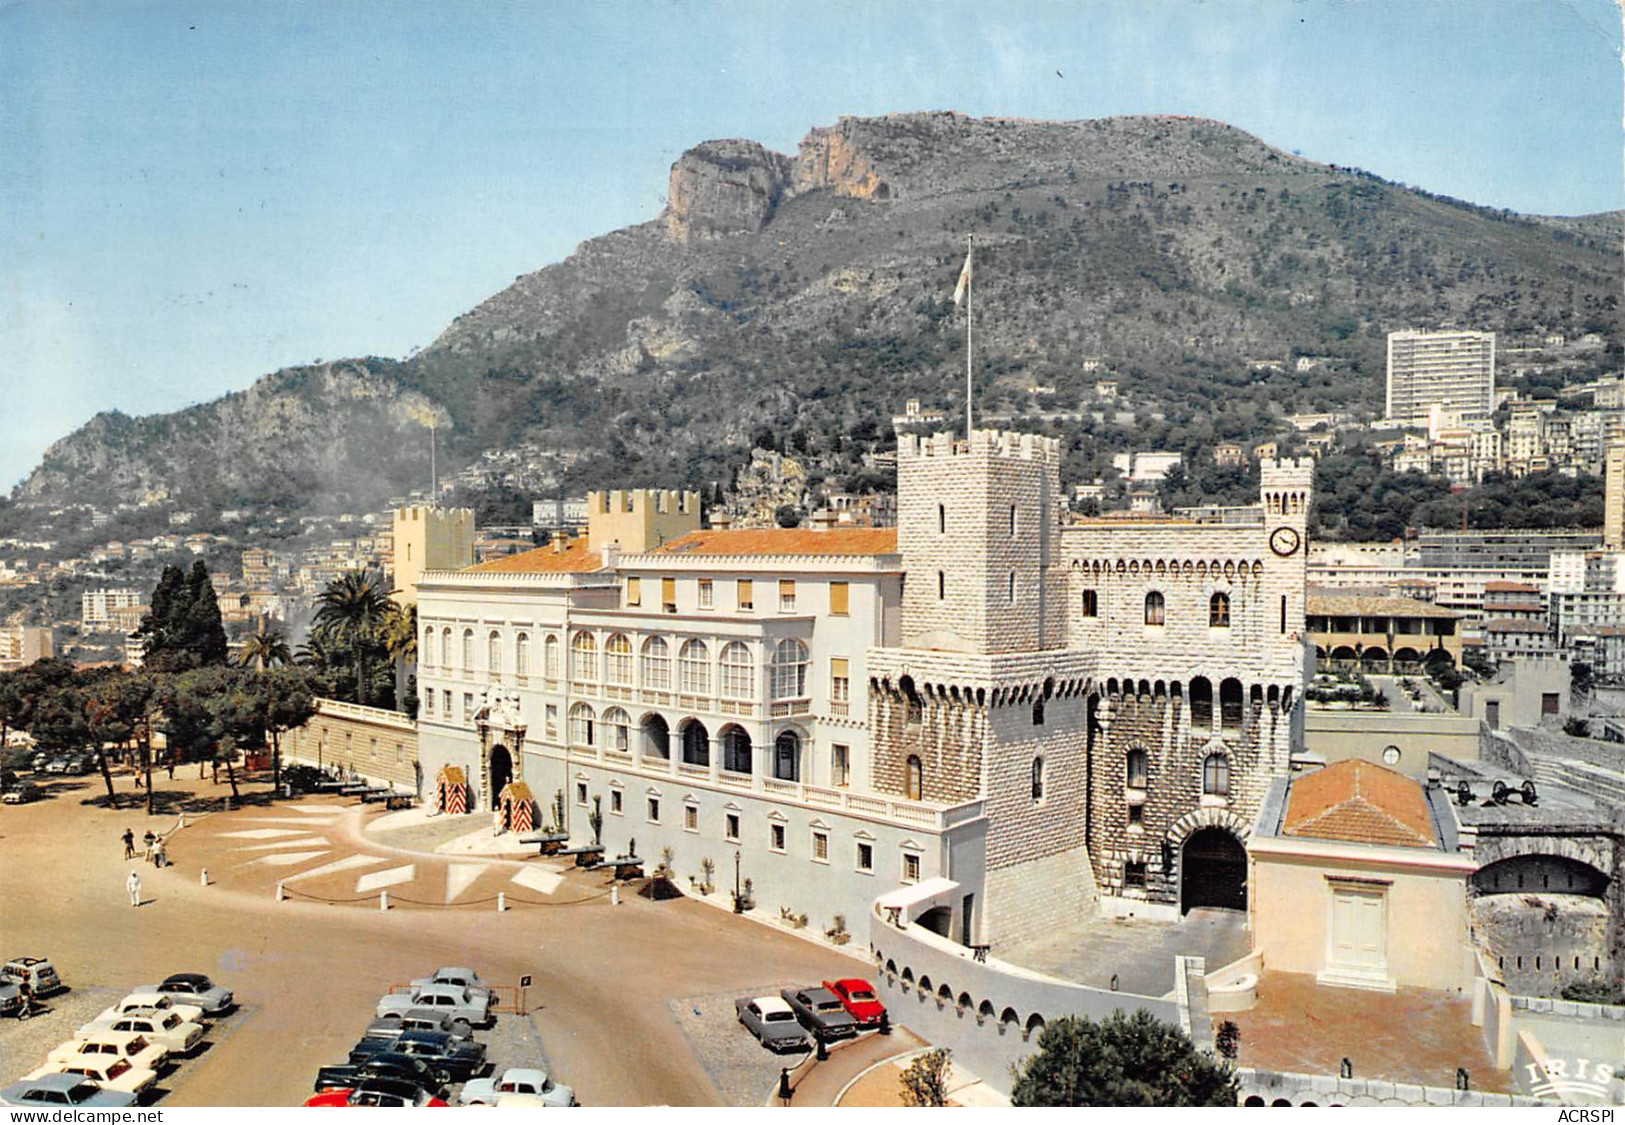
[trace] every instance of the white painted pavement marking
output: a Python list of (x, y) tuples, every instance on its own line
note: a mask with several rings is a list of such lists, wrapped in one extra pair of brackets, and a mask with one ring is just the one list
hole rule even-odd
[(216, 835), (225, 838), (256, 839), (265, 840), (300, 836), (307, 833), (309, 829), (291, 829), (263, 828), (220, 833)]
[(285, 806), (298, 813), (310, 815), (333, 815), (340, 814), (345, 811), (345, 806), (315, 805), (307, 806), (299, 805)]
[(447, 887), (445, 901), (448, 905), (471, 886), (492, 864), (450, 864), (447, 868)]
[(338, 823), (340, 817), (332, 816), (322, 819), (290, 817), (269, 817), (260, 816), (243, 818), (256, 823), (291, 825), (295, 825), (306, 828)]
[(296, 838), (274, 841), (269, 843), (241, 845), (233, 849), (237, 851), (264, 851), (297, 847), (326, 846), (329, 842), (326, 837), (316, 836), (300, 836)]
[(387, 858), (356, 854), (312, 869), (287, 876), (282, 881), (287, 882), (314, 877), (318, 877), (386, 862)]
[(403, 866), (364, 875), (357, 880), (355, 892), (361, 894), (412, 881), (416, 875), (415, 864), (408, 864)]
[(545, 894), (551, 894), (563, 883), (563, 876), (537, 867), (527, 867), (522, 869), (512, 877), (512, 882)]
[(305, 863), (330, 853), (326, 849), (293, 853), (282, 853), (263, 856), (250, 862), (256, 864), (274, 866), (295, 866)]

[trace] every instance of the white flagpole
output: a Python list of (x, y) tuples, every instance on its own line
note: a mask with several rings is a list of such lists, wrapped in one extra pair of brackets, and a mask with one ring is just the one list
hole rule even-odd
[(973, 391), (972, 344), (972, 335), (974, 272), (972, 261), (972, 237), (967, 236), (967, 268), (970, 272), (967, 277), (966, 292), (966, 310), (967, 314), (966, 327), (967, 334), (966, 351), (967, 356), (966, 389), (967, 446), (971, 440), (973, 425), (972, 400)]

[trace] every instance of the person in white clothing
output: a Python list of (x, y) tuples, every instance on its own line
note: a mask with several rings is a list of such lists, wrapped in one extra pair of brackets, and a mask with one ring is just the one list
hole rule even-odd
[(141, 904), (141, 879), (137, 872), (132, 870), (129, 875), (127, 882), (127, 888), (131, 906), (135, 907)]

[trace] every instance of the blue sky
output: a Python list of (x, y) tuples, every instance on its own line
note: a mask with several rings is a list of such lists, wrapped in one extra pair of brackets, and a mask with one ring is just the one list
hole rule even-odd
[(0, 2), (0, 490), (25, 475), (47, 445), (103, 408), (148, 414), (206, 400), (284, 365), (356, 354), (403, 355), (516, 276), (560, 259), (584, 238), (658, 214), (671, 161), (701, 139), (743, 135), (790, 153), (808, 129), (842, 115), (923, 109), (1070, 119), (1139, 112), (1192, 114), (1226, 120), (1279, 147), (1485, 204), (1568, 215), (1625, 206), (1621, 183), (1621, 19), (1608, 0), (1213, 0), (753, 2), (504, 3), (331, 0)]

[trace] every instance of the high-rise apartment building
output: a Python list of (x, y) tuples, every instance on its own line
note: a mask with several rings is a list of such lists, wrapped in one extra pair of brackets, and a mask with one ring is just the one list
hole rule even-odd
[(1404, 424), (1426, 425), (1432, 406), (1460, 412), (1463, 416), (1488, 415), (1493, 409), (1495, 346), (1494, 333), (1466, 331), (1428, 331), (1406, 330), (1388, 334), (1386, 417)]

